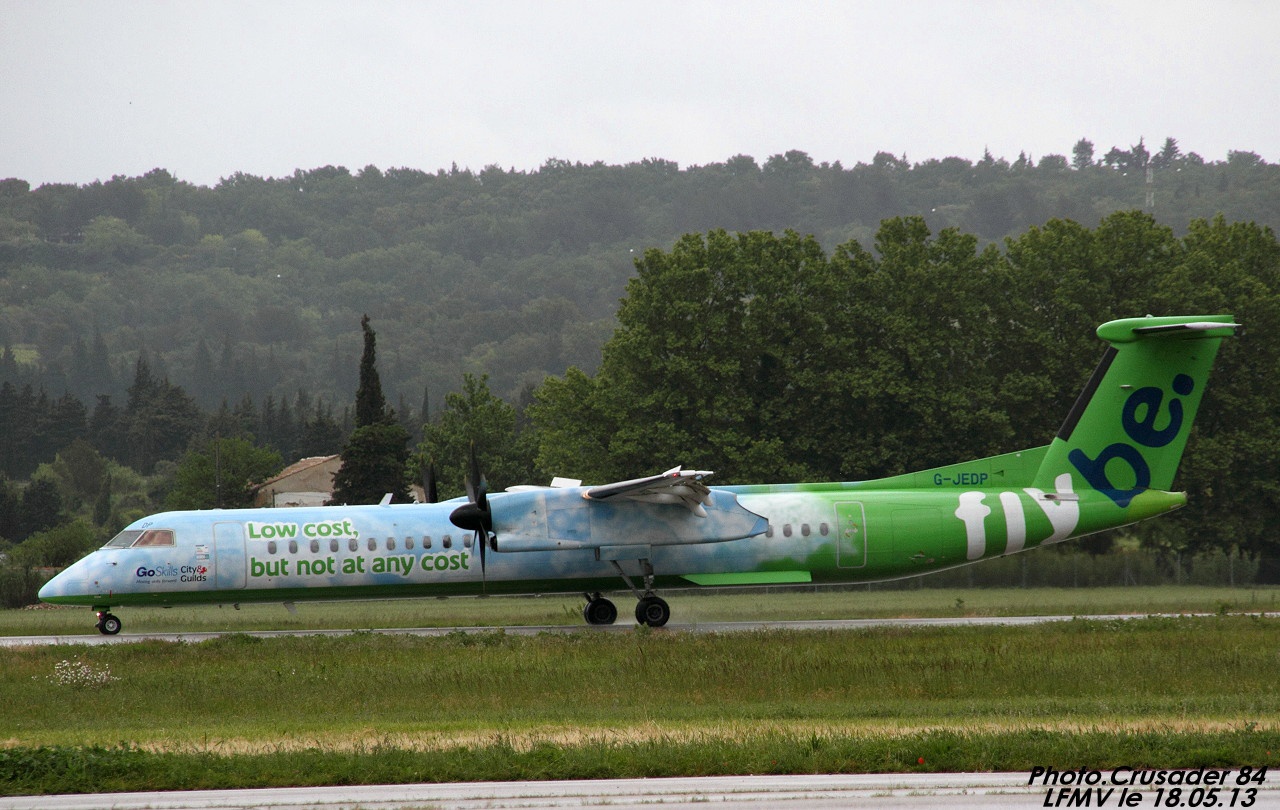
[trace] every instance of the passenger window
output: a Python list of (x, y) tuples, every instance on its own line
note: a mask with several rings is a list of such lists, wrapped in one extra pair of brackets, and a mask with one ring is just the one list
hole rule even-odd
[(330, 539), (330, 552), (336, 553), (339, 548), (339, 544), (337, 539)]
[(826, 522), (822, 522), (819, 527), (819, 531), (820, 535), (825, 537), (829, 535), (829, 526)]
[(312, 553), (318, 553), (320, 549), (319, 543), (317, 539), (312, 539), (310, 543), (310, 549)]
[(388, 537), (386, 541), (386, 549), (389, 551), (393, 551), (396, 547), (396, 543), (394, 538)]
[(783, 528), (783, 533), (784, 537), (791, 537), (793, 532), (791, 524), (785, 524)]
[(296, 540), (290, 540), (289, 545), (289, 550), (290, 554), (297, 554), (298, 550), (298, 546)]
[(452, 539), (450, 535), (444, 535), (442, 540), (442, 544), (443, 548), (448, 549), (452, 548)]
[(377, 551), (377, 542), (375, 538), (370, 537), (367, 542), (367, 546), (369, 551)]
[(355, 538), (351, 538), (348, 543), (348, 547), (350, 551), (354, 552), (358, 550), (358, 540)]
[(432, 549), (432, 540), (430, 536), (423, 536), (423, 549)]
[(277, 552), (277, 542), (273, 540), (268, 542), (268, 553), (274, 556)]
[(411, 537), (405, 537), (405, 550), (412, 550), (414, 547), (414, 539)]
[(806, 523), (801, 525), (801, 532), (802, 536), (806, 537), (810, 536), (810, 532), (811, 533), (809, 524)]
[(775, 531), (773, 526), (769, 525), (765, 533), (766, 537), (771, 538), (775, 536)]
[(464, 537), (463, 544), (465, 548), (471, 549), (473, 542), (473, 535), (468, 535)]

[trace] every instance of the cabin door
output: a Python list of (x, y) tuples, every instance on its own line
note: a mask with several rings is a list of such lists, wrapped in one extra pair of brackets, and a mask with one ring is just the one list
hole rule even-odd
[(218, 590), (232, 590), (241, 589), (246, 586), (247, 563), (244, 530), (242, 523), (223, 522), (214, 524), (214, 566)]
[(837, 502), (835, 506), (836, 516), (836, 554), (837, 566), (841, 568), (860, 568), (866, 565), (866, 522), (863, 502)]

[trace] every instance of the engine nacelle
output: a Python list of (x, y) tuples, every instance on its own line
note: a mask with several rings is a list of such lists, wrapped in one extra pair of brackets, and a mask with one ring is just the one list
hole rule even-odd
[(723, 542), (762, 534), (768, 529), (768, 520), (742, 507), (733, 493), (712, 490), (703, 505), (704, 517), (679, 504), (650, 502), (620, 497), (601, 502), (583, 498), (584, 487), (503, 493), (490, 497), (497, 551), (504, 552), (588, 549), (605, 546), (640, 545), (658, 546)]

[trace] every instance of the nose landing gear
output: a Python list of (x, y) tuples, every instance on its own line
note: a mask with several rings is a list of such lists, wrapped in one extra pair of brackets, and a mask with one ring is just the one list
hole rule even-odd
[(98, 621), (96, 627), (103, 635), (115, 635), (119, 633), (122, 627), (121, 621), (115, 616), (109, 612), (109, 609), (103, 609), (97, 612)]

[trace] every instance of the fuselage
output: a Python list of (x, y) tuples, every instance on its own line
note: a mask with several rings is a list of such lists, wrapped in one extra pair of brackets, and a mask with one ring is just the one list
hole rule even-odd
[[(642, 576), (647, 561), (656, 587), (865, 582), (913, 576), (1060, 541), (1117, 526), (1115, 505), (1101, 492), (1072, 493), (1069, 475), (1054, 492), (989, 486), (1014, 463), (1039, 463), (1039, 449), (885, 481), (803, 485), (773, 485), (710, 488), (720, 509), (703, 518), (671, 504), (609, 510), (609, 506), (584, 502), (579, 489), (491, 494), (496, 542), (481, 558), (480, 539), (449, 521), (457, 503), (168, 512), (137, 521), (108, 545), (67, 568), (40, 591), (46, 602), (98, 606), (161, 605), (615, 590), (624, 586), (619, 574)], [(1182, 494), (1148, 491), (1125, 511), (1124, 523), (1181, 507)], [(503, 514), (520, 530), (519, 538), (504, 530)]]

